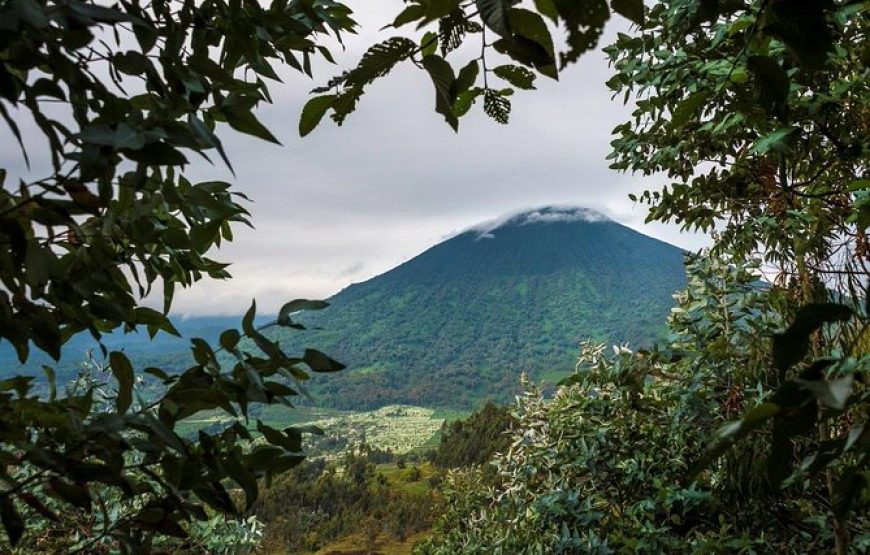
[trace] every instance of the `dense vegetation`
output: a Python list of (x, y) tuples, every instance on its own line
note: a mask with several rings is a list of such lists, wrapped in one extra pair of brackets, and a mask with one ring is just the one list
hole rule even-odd
[[(11, 0), (0, 3), (0, 114), (30, 165), (27, 137), (33, 129), (47, 141), (48, 177), (8, 185), (6, 169), (0, 169), (0, 339), (13, 347), (20, 362), (26, 362), (33, 347), (58, 360), (62, 344), (84, 331), (96, 338), (119, 328), (176, 333), (168, 315), (176, 287), (188, 287), (205, 276), (227, 279), (226, 265), (207, 257), (208, 250), (232, 239), (233, 224), (249, 224), (242, 196), (224, 181), (193, 183), (185, 177), (189, 155), (217, 156), (232, 170), (219, 136), (225, 126), (265, 141), (278, 140), (255, 116), (255, 107), (272, 99), (266, 79), (279, 81), (273, 63), (289, 67), (311, 77), (312, 58), (333, 59), (320, 41), (330, 33), (339, 39), (357, 28), (346, 5), (328, 0), (275, 1), (266, 6), (256, 2), (102, 2), (69, 0)], [(0, 493), (0, 517), (10, 544), (19, 543), (30, 525), (61, 520), (42, 500), (55, 496), (69, 509), (93, 510), (97, 492), (107, 489), (129, 503), (130, 512), (104, 511), (101, 526), (81, 548), (105, 541), (125, 551), (150, 551), (155, 537), (189, 535), (182, 522), (207, 520), (205, 505), (225, 514), (238, 513), (226, 487), (230, 479), (244, 490), (247, 506), (258, 498), (258, 478), (292, 467), (303, 458), (300, 430), (260, 428), (267, 443), (250, 449), (248, 431), (241, 425), (191, 441), (177, 435), (175, 425), (202, 410), (221, 410), (244, 421), (250, 405), (288, 403), (310, 371), (336, 371), (344, 367), (315, 349), (291, 357), (253, 325), (254, 305), (241, 324), (220, 334), (218, 350), (233, 356), (219, 360), (207, 341), (192, 339), (193, 362), (180, 374), (147, 368), (166, 388), (154, 399), (133, 399), (137, 371), (123, 352), (102, 350), (116, 383), (114, 402), (98, 411), (90, 389), (73, 396), (56, 396), (55, 370), (47, 365), (48, 392), (42, 397), (30, 395), (33, 375), (0, 382), (0, 408), (7, 417), (0, 440), (5, 489)], [(520, 65), (499, 69), (500, 78), (528, 89), (537, 72), (555, 78), (557, 58), (566, 66), (591, 47), (610, 13), (606, 4), (589, 14), (559, 1), (536, 8), (567, 33), (566, 49), (559, 54), (541, 14), (497, 2), (437, 1), (403, 9), (393, 26), (414, 22), (439, 25), (441, 37), (429, 32), (418, 41), (398, 37), (372, 47), (357, 68), (333, 80), (303, 111), (298, 131), (308, 134), (329, 109), (339, 124), (355, 107), (367, 85), (405, 59), (427, 71), (437, 91), (436, 109), (454, 129), (476, 98), (483, 97), (484, 111), (499, 122), (508, 121), (510, 88), (490, 88), (485, 53), (495, 50)], [(484, 53), (456, 75), (446, 56), (468, 39), (479, 39)], [(325, 305), (301, 300), (284, 305), (272, 325), (298, 328), (292, 313)], [(155, 286), (162, 290), (164, 305), (161, 312), (141, 304)], [(636, 20), (640, 2), (614, 2), (614, 9)], [(25, 505), (36, 512), (25, 521), (21, 513)], [(501, 38), (487, 42), (485, 28)], [(244, 336), (256, 346), (239, 346)]]
[[(731, 552), (865, 552), (870, 546), (870, 524), (867, 520), (870, 453), (867, 419), (870, 414), (866, 228), (868, 224), (870, 59), (866, 49), (870, 18), (868, 2), (704, 2), (670, 0), (653, 3), (637, 33), (620, 35), (607, 50), (617, 72), (607, 84), (637, 103), (633, 119), (615, 129), (613, 168), (656, 175), (667, 183), (638, 197), (651, 205), (650, 220), (679, 221), (687, 228), (713, 232), (714, 249), (690, 265), (690, 283), (670, 318), (672, 341), (651, 351), (616, 348), (610, 356), (602, 344), (584, 347), (575, 375), (548, 401), (532, 386), (518, 405), (519, 420), (509, 451), (495, 460), (497, 481), (493, 485), (474, 470), (456, 472), (446, 481), (447, 508), (432, 539), (420, 546), (420, 553)], [(761, 262), (775, 283), (760, 288)]]
[(483, 407), (475, 411), (467, 418), (443, 423), (440, 440), (432, 460), (434, 464), (443, 469), (451, 469), (483, 465), (489, 462), (495, 454), (505, 452), (509, 444), (508, 430), (516, 423), (509, 407), (486, 403)]
[(262, 549), (267, 553), (306, 553), (316, 551), (340, 538), (353, 537), (362, 551), (374, 551), (382, 542), (403, 541), (409, 536), (430, 528), (437, 509), (436, 498), (426, 482), (427, 478), (416, 465), (376, 466), (377, 461), (385, 462), (364, 446), (359, 449), (350, 450), (337, 462), (327, 462), (321, 459), (308, 462), (276, 478), (252, 510), (265, 527)]
[(356, 409), (377, 407), (392, 403), (474, 409), (486, 400), (509, 402), (518, 392), (518, 376), (525, 371), (537, 379), (570, 373), (577, 344), (586, 339), (647, 345), (663, 335), (663, 322), (671, 305), (671, 295), (685, 284), (681, 250), (610, 221), (586, 221), (602, 215), (582, 209), (550, 208), (517, 215), (494, 230), (469, 230), (440, 244), (381, 276), (349, 287), (330, 299), (331, 308), (306, 317), (305, 324), (315, 328), (299, 334), (277, 332), (273, 336), (289, 349), (314, 343), (350, 365), (350, 371), (311, 381), (310, 389), (325, 405)]
[[(757, 267), (744, 268), (721, 260), (698, 259), (690, 267), (691, 281), (670, 318), (673, 342), (657, 350), (635, 352), (622, 347), (609, 351), (604, 345), (586, 344), (578, 360), (577, 371), (550, 400), (533, 387), (517, 403), (518, 418), (508, 448), (494, 460), (495, 473), (476, 468), (451, 472), (444, 485), (446, 511), (438, 523), (438, 533), (420, 547), (420, 553), (707, 553), (714, 552), (801, 553), (831, 551), (836, 541), (826, 518), (829, 510), (824, 482), (803, 477), (789, 481), (782, 490), (769, 477), (765, 454), (771, 445), (771, 435), (760, 435), (728, 452), (718, 463), (691, 480), (692, 465), (702, 457), (710, 432), (748, 408), (761, 406), (779, 382), (767, 338), (783, 325), (789, 293), (777, 288), (758, 288)], [(847, 525), (855, 551), (870, 549), (870, 524), (866, 514), (870, 499), (864, 499)], [(807, 454), (811, 444), (799, 442), (795, 454)]]

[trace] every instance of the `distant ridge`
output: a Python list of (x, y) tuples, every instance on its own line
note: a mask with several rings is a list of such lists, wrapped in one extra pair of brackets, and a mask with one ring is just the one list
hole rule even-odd
[(648, 345), (662, 333), (662, 323), (672, 305), (671, 295), (685, 285), (681, 250), (628, 228), (587, 207), (549, 206), (506, 215), (474, 226), (438, 244), (384, 274), (351, 286), (332, 297), (330, 309), (306, 316), (305, 322), (321, 329), (301, 333), (280, 333), (282, 344), (299, 347), (314, 346), (349, 364), (352, 370), (316, 379), (312, 389), (321, 404), (338, 408), (372, 408), (394, 403), (463, 408), (474, 407), (485, 399), (507, 400), (516, 392), (520, 372), (551, 379), (572, 369), (580, 341), (587, 339)]

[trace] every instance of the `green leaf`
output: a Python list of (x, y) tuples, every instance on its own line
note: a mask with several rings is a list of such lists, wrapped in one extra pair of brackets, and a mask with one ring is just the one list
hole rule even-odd
[(412, 22), (424, 18), (426, 14), (426, 10), (424, 6), (419, 4), (413, 4), (405, 8), (394, 20), (391, 27), (398, 28)]
[(831, 0), (802, 0), (798, 2), (773, 2), (768, 5), (766, 22), (764, 32), (782, 41), (793, 55), (804, 68), (813, 70), (821, 68), (834, 50), (834, 37), (826, 13), (831, 7)]
[(140, 149), (125, 151), (126, 155), (132, 160), (148, 166), (182, 166), (188, 163), (186, 157), (177, 149), (164, 142), (151, 143)]
[(496, 67), (493, 71), (495, 75), (503, 79), (512, 85), (520, 89), (529, 90), (536, 89), (533, 84), (536, 77), (533, 72), (521, 66), (513, 65), (501, 65)]
[(809, 350), (810, 336), (825, 324), (841, 321), (846, 321), (851, 318), (853, 314), (850, 308), (844, 305), (829, 303), (808, 304), (799, 310), (792, 325), (783, 333), (775, 334), (773, 340), (773, 356), (776, 367), (783, 372), (803, 359)]
[(122, 353), (118, 351), (114, 351), (110, 354), (109, 359), (111, 370), (118, 383), (118, 392), (116, 402), (117, 411), (122, 414), (128, 410), (132, 402), (132, 392), (135, 379), (134, 373), (132, 365), (126, 356)]
[(622, 15), (639, 26), (643, 26), (645, 21), (643, 0), (611, 0), (611, 7), (613, 11)]
[(143, 324), (149, 327), (149, 335), (153, 338), (156, 333), (150, 333), (151, 329), (157, 330), (159, 329), (177, 337), (181, 337), (180, 332), (176, 329), (167, 316), (156, 310), (146, 307), (137, 307), (134, 311), (137, 324)]
[(222, 159), (229, 169), (234, 175), (234, 169), (225, 151), (221, 142), (218, 138), (208, 127), (204, 122), (193, 114), (188, 115), (188, 123), (194, 134), (201, 143), (207, 147), (214, 148), (218, 151)]
[(513, 2), (509, 0), (475, 0), (476, 6), (485, 25), (501, 37), (510, 37), (511, 31), (507, 17), (507, 12), (510, 8)]
[(393, 37), (371, 47), (362, 57), (358, 65), (346, 75), (345, 81), (347, 85), (353, 85), (362, 86), (370, 83), (377, 78), (387, 75), (397, 63), (411, 57), (417, 49), (417, 45), (413, 40), (403, 37)]
[(559, 14), (557, 8), (553, 1), (554, 0), (535, 0), (534, 2), (536, 10), (540, 13), (551, 20), (554, 24), (558, 24)]
[(479, 87), (475, 87), (459, 94), (453, 105), (454, 114), (458, 117), (464, 116), (470, 109), (477, 97), (484, 93), (484, 89)]
[(769, 112), (778, 113), (784, 109), (788, 98), (790, 83), (788, 76), (775, 59), (769, 56), (751, 56), (747, 62), (747, 67), (754, 77), (755, 81), (755, 95), (759, 104)]
[(484, 112), (495, 121), (501, 124), (508, 124), (509, 116), (511, 109), (511, 102), (499, 91), (495, 91), (491, 89), (487, 89), (484, 93)]
[(228, 351), (233, 351), (236, 347), (241, 339), (241, 335), (238, 330), (234, 329), (229, 329), (222, 332), (219, 338), (219, 342), (222, 347)]
[(432, 32), (428, 32), (423, 35), (420, 42), (421, 54), (424, 57), (435, 54), (438, 47), (438, 37), (436, 33)]
[(511, 28), (514, 33), (531, 41), (540, 47), (546, 54), (549, 58), (544, 62), (540, 62), (540, 65), (555, 62), (555, 54), (553, 40), (548, 28), (542, 17), (538, 14), (529, 10), (518, 8), (512, 8), (507, 13), (507, 17)]
[(37, 2), (33, 0), (11, 0), (10, 6), (16, 15), (36, 29), (43, 29), (49, 26), (49, 20), (42, 6)]
[(296, 299), (289, 302), (282, 306), (280, 310), (276, 321), (278, 325), (283, 326), (292, 324), (291, 315), (296, 312), (306, 310), (321, 310), (328, 307), (329, 303), (319, 300)]
[(703, 90), (698, 92), (691, 94), (685, 99), (674, 109), (671, 122), (675, 127), (681, 127), (694, 117), (698, 111), (699, 107), (710, 97), (711, 92), (708, 90)]
[(258, 486), (256, 477), (247, 467), (236, 454), (231, 454), (230, 456), (223, 458), (222, 462), (227, 471), (229, 478), (236, 482), (243, 490), (245, 494), (245, 511), (249, 511), (258, 497)]
[(6, 494), (0, 496), (0, 515), (10, 543), (13, 547), (17, 545), (24, 532), (25, 528), (24, 522), (17, 510), (10, 495)]
[(254, 115), (251, 110), (238, 106), (231, 105), (223, 107), (223, 112), (229, 125), (237, 131), (280, 145), (281, 143), (274, 136)]
[(431, 20), (441, 18), (446, 16), (459, 7), (460, 1), (458, 0), (428, 0), (426, 10), (426, 19)]
[(140, 53), (135, 51), (128, 51), (123, 53), (117, 53), (112, 56), (112, 63), (119, 71), (128, 75), (136, 76), (145, 74), (151, 67), (151, 65), (146, 57)]
[(461, 69), (455, 81), (451, 87), (450, 94), (453, 99), (457, 98), (458, 96), (472, 87), (476, 81), (479, 71), (479, 66), (477, 60), (473, 60)]
[(455, 79), (452, 68), (444, 59), (436, 55), (430, 55), (423, 58), (422, 63), (424, 68), (429, 74), (435, 89), (436, 97), (436, 112), (442, 114), (447, 122), (455, 131), (458, 130), (458, 120), (456, 116), (453, 112), (453, 98), (451, 94)]
[(48, 486), (48, 492), (55, 497), (77, 507), (89, 512), (92, 506), (92, 498), (89, 490), (86, 486), (71, 483), (64, 480), (55, 478), (49, 481)]
[(327, 111), (331, 106), (337, 95), (322, 95), (311, 99), (307, 102), (302, 111), (299, 124), (299, 133), (302, 138), (315, 129)]
[(308, 348), (304, 351), (303, 360), (314, 372), (333, 372), (342, 370), (347, 367), (343, 364), (338, 362), (317, 350)]
[(795, 127), (784, 127), (771, 132), (757, 139), (751, 148), (751, 152), (757, 154), (765, 154), (769, 152), (775, 152), (783, 154), (788, 154), (791, 149), (791, 146), (794, 140), (799, 134), (800, 130)]
[(811, 391), (821, 405), (837, 410), (841, 410), (845, 409), (848, 398), (852, 391), (854, 380), (854, 375), (849, 375), (835, 380), (809, 380), (797, 379), (796, 381)]
[(243, 332), (247, 335), (251, 335), (257, 332), (256, 331), (253, 324), (256, 313), (256, 301), (252, 299), (252, 304), (248, 310), (245, 314), (242, 321), (242, 328)]
[(56, 381), (56, 375), (54, 370), (51, 366), (43, 365), (42, 368), (46, 376), (47, 381), (49, 386), (49, 401), (55, 401), (57, 392)]

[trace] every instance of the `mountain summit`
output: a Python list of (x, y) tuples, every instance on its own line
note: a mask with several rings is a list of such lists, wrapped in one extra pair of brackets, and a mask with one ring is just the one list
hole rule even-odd
[(369, 408), (391, 403), (402, 403), (463, 408), (474, 406), (484, 398), (506, 400), (516, 391), (521, 371), (538, 378), (551, 377), (571, 371), (580, 342), (587, 339), (647, 345), (661, 333), (660, 325), (672, 305), (672, 294), (685, 285), (681, 249), (626, 228), (595, 211), (578, 207), (546, 207), (514, 214), (479, 224), (437, 245), (384, 274), (345, 289), (331, 298), (331, 308), (306, 317), (306, 323), (322, 329), (282, 335), (282, 343), (314, 346), (349, 364), (350, 370), (316, 381), (314, 391), (323, 404), (343, 408)]
[(496, 230), (505, 227), (564, 222), (583, 222), (592, 223), (613, 221), (603, 214), (591, 209), (580, 207), (549, 206), (541, 208), (511, 214), (473, 226), (467, 231), (475, 231), (479, 233), (479, 238), (493, 238)]

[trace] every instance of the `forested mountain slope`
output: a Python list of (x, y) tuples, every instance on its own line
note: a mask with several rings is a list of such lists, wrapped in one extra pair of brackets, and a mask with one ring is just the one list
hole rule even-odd
[(279, 332), (282, 345), (315, 346), (351, 366), (350, 371), (318, 377), (313, 388), (321, 403), (346, 408), (366, 408), (397, 402), (435, 406), (472, 407), (485, 398), (504, 400), (516, 389), (521, 371), (537, 376), (571, 369), (581, 340), (589, 339), (647, 345), (661, 334), (661, 326), (672, 303), (671, 295), (685, 284), (681, 250), (632, 230), (588, 209), (547, 207), (474, 227), (433, 247), (409, 261), (377, 277), (347, 288), (330, 299), (331, 308), (302, 318), (308, 326), (323, 328), (304, 332)]

